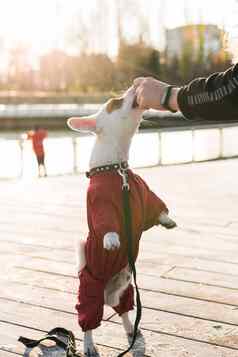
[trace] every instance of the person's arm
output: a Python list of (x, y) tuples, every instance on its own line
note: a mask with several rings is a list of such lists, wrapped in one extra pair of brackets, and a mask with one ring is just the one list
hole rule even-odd
[[(188, 84), (180, 88), (173, 88), (167, 105), (174, 111), (181, 111), (184, 116), (188, 119), (201, 118), (209, 120), (238, 119), (238, 63), (224, 72), (215, 73), (206, 78), (199, 78), (195, 79)], [(161, 104), (164, 92), (168, 86), (168, 84), (149, 77), (147, 78), (139, 78), (135, 79), (134, 84), (136, 88), (137, 100), (138, 105), (143, 109), (147, 109), (151, 108), (161, 110), (165, 110)]]
[[(174, 96), (173, 101), (179, 110), (183, 113), (186, 118), (191, 119), (198, 117), (210, 120), (220, 120), (228, 118), (231, 119), (238, 119), (238, 63), (224, 72), (215, 73), (206, 78), (199, 78), (195, 79), (188, 84), (180, 88), (177, 93), (173, 93)], [(172, 102), (172, 95), (171, 100)]]

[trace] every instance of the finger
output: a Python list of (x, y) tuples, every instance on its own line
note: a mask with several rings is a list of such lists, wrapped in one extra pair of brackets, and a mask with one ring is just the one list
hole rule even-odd
[(144, 100), (143, 89), (142, 87), (138, 87), (136, 90), (136, 99), (137, 105), (138, 105), (140, 109), (144, 109), (145, 108), (144, 105)]
[(135, 102), (137, 105), (138, 106), (139, 106), (141, 95), (141, 90), (137, 89), (135, 93)]
[(136, 88), (137, 87), (145, 80), (145, 77), (139, 77), (135, 79), (134, 78), (133, 84)]
[(148, 109), (148, 107), (145, 103), (145, 100), (143, 96), (141, 95), (137, 100), (137, 102), (140, 110), (141, 109), (143, 110)]
[(142, 97), (142, 93), (143, 89), (141, 86), (138, 86), (135, 91), (135, 96), (140, 99)]
[(144, 104), (144, 99), (142, 98), (138, 98), (137, 101), (139, 109), (145, 109)]

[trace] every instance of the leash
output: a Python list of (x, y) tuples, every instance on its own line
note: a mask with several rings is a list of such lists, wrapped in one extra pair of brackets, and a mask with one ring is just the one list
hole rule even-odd
[[(28, 348), (33, 348), (39, 346), (41, 342), (48, 340), (54, 341), (55, 342), (57, 346), (61, 348), (62, 349), (60, 350), (65, 352), (65, 357), (78, 357), (82, 356), (78, 351), (77, 353), (76, 346), (75, 337), (72, 331), (66, 329), (61, 327), (56, 327), (48, 332), (43, 338), (36, 340), (20, 336), (18, 340), (18, 341), (22, 343)], [(62, 351), (61, 354), (62, 356)]]
[(118, 357), (121, 357), (131, 350), (135, 343), (138, 331), (139, 324), (141, 319), (142, 311), (140, 296), (139, 290), (137, 284), (136, 271), (135, 264), (133, 256), (133, 249), (132, 238), (133, 240), (132, 231), (132, 221), (130, 203), (130, 188), (128, 178), (127, 168), (121, 166), (118, 172), (122, 177), (122, 190), (123, 204), (124, 218), (125, 232), (128, 238), (127, 243), (128, 241), (128, 260), (129, 266), (133, 276), (135, 286), (136, 294), (136, 304), (137, 308), (136, 317), (134, 324), (133, 338), (129, 347), (127, 350), (119, 354)]

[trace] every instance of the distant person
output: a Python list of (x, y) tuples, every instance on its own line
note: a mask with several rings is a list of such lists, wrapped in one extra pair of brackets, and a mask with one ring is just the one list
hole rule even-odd
[[(45, 164), (45, 155), (43, 142), (44, 140), (48, 135), (47, 130), (44, 129), (37, 126), (35, 126), (34, 130), (27, 132), (27, 139), (33, 140), (32, 141), (33, 150), (36, 156), (38, 165), (38, 171), (39, 177), (46, 176), (47, 176), (47, 174)], [(43, 170), (43, 174), (42, 176), (42, 172)]]
[(230, 33), (228, 37), (228, 50), (233, 54), (233, 60), (235, 64), (224, 72), (214, 73), (207, 77), (203, 78), (197, 78), (193, 80), (188, 84), (179, 88), (150, 77), (146, 78), (136, 78), (133, 83), (136, 86), (137, 102), (140, 108), (147, 109), (151, 108), (160, 110), (179, 111), (189, 120), (199, 117), (205, 120), (215, 120), (238, 119), (238, 37), (234, 34)]

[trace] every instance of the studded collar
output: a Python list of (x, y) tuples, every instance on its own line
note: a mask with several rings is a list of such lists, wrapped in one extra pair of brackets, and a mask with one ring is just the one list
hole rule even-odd
[(124, 161), (124, 162), (112, 164), (105, 165), (93, 168), (90, 171), (86, 172), (86, 177), (89, 178), (95, 175), (102, 173), (114, 171), (118, 171), (119, 169), (123, 169), (125, 170), (129, 168), (128, 162)]

